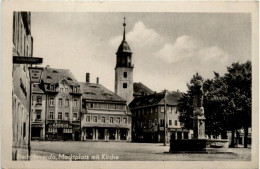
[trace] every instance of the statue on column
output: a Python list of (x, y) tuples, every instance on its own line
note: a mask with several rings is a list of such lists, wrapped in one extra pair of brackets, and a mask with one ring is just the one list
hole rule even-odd
[(194, 87), (193, 105), (194, 109), (193, 114), (195, 116), (204, 116), (203, 100), (203, 84), (201, 80), (197, 80), (194, 85), (193, 87)]

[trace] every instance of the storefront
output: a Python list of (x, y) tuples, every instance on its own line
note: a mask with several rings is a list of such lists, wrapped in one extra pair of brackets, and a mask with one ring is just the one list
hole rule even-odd
[(44, 128), (42, 123), (35, 123), (37, 124), (32, 123), (31, 126), (31, 139), (34, 140), (44, 140), (44, 132), (43, 134)]
[(47, 126), (47, 130), (46, 139), (49, 140), (72, 140), (72, 125), (70, 124), (56, 123), (52, 123), (54, 124), (48, 124)]

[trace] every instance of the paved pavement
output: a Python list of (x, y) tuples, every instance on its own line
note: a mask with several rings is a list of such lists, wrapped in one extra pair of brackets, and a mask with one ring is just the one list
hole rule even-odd
[(169, 154), (169, 145), (165, 146), (161, 143), (141, 143), (119, 142), (98, 142), (62, 141), (57, 141), (53, 142), (47, 141), (31, 141), (32, 149), (32, 154), (35, 158), (33, 159), (60, 160), (103, 160), (126, 161), (187, 161), (223, 161), (221, 160), (230, 161), (236, 160), (242, 161), (246, 161), (251, 159), (251, 148), (237, 148), (231, 149), (232, 153), (216, 154)]

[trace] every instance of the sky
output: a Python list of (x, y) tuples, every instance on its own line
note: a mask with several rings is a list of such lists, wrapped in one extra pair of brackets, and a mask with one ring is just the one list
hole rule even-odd
[(114, 88), (116, 57), (116, 52), (123, 37), (123, 17), (126, 17), (126, 39), (133, 53), (132, 56), (134, 67), (133, 77), (135, 82), (141, 82), (153, 90), (159, 92), (165, 89), (172, 91), (178, 90), (183, 92), (187, 91), (187, 84), (197, 71), (205, 79), (214, 77), (213, 71), (220, 73), (222, 76), (227, 70), (227, 66), (229, 66), (234, 62), (238, 62), (243, 63), (251, 59), (251, 18), (250, 14), (244, 13), (165, 13), (161, 12), (153, 13), (104, 13), (100, 12), (90, 13), (31, 12), (31, 30), (34, 41), (34, 57), (43, 57), (43, 66), (49, 65), (53, 68), (70, 69), (73, 74), (79, 82), (84, 82), (86, 72), (90, 73), (90, 81), (96, 83), (96, 77), (99, 77), (99, 82), (107, 88), (114, 92)]

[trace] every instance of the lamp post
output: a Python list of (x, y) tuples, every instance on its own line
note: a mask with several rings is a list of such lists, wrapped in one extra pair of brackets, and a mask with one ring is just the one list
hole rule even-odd
[(167, 105), (166, 100), (167, 92), (169, 91), (165, 90), (164, 101), (164, 138), (165, 136), (164, 141), (164, 146), (166, 146), (167, 136), (167, 124), (166, 126), (167, 122), (167, 113), (166, 115), (167, 111)]

